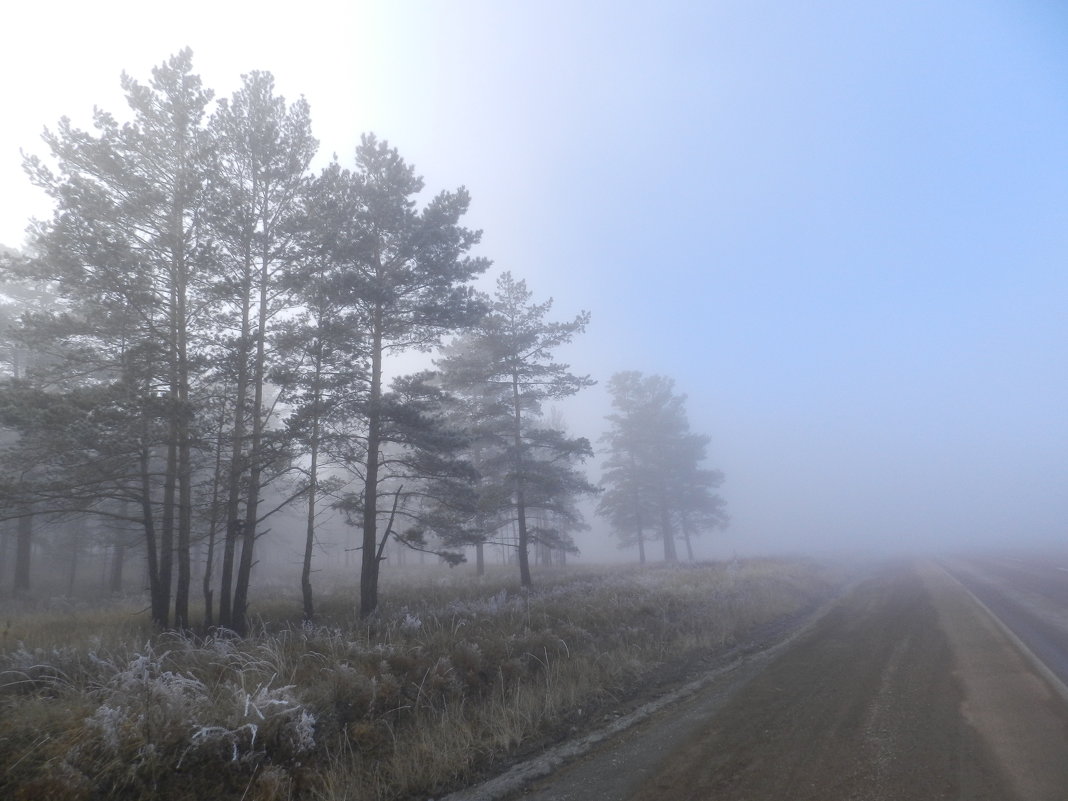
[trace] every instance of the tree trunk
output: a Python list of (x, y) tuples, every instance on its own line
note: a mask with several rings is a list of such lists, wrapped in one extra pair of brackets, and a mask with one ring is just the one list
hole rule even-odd
[[(175, 552), (177, 567), (175, 594), (174, 624), (177, 629), (187, 629), (189, 625), (189, 602), (191, 578), (192, 472), (190, 425), (192, 410), (190, 401), (188, 343), (189, 324), (188, 309), (189, 260), (188, 243), (190, 231), (186, 218), (188, 204), (186, 181), (190, 170), (190, 132), (188, 122), (184, 117), (178, 117), (175, 141), (176, 173), (171, 192), (172, 199), (170, 228), (171, 242), (170, 278), (171, 286), (171, 364), (170, 387), (172, 402), (170, 409), (173, 422), (171, 447), (175, 447), (174, 462), (176, 495), (168, 493), (166, 503), (174, 503), (176, 507)], [(166, 579), (168, 586), (171, 579), (168, 569)]]
[(215, 546), (219, 520), (219, 499), (222, 481), (222, 456), (224, 445), (224, 423), (225, 415), (222, 409), (219, 415), (219, 423), (215, 446), (216, 459), (213, 478), (211, 503), (207, 536), (207, 549), (204, 572), (202, 580), (202, 592), (205, 606), (203, 624), (209, 630), (213, 625), (213, 593), (212, 584), (215, 553)]
[(123, 588), (123, 574), (125, 559), (126, 543), (121, 541), (117, 541), (112, 544), (112, 555), (109, 573), (109, 592), (113, 595), (121, 595)]
[(249, 377), (248, 370), (251, 331), (250, 306), (251, 278), (246, 272), (243, 285), (241, 336), (237, 356), (237, 384), (235, 388), (235, 401), (229, 478), (227, 490), (226, 525), (219, 603), (219, 624), (224, 627), (234, 629), (233, 596), (233, 572), (237, 540), (241, 533), (242, 523), (239, 517), (242, 475), (244, 471), (245, 427)]
[[(182, 402), (179, 388), (180, 382), (179, 349), (178, 343), (182, 322), (179, 318), (179, 306), (180, 284), (178, 276), (180, 269), (180, 252), (172, 250), (169, 271), (170, 284), (167, 352), (168, 364), (167, 376), (168, 394), (166, 409), (168, 424), (160, 538), (159, 569), (159, 586), (161, 596), (169, 607), (172, 588), (176, 533), (179, 499), (179, 478)], [(172, 216), (170, 234), (174, 243), (171, 248), (177, 248), (181, 238), (180, 210), (176, 204), (171, 210)]]
[[(643, 566), (646, 562), (646, 558), (643, 527), (643, 523), (641, 511), (641, 499), (636, 488), (633, 497), (636, 533), (639, 552), (639, 561)], [(631, 476), (637, 481), (638, 470), (636, 460), (633, 452), (629, 452), (629, 457)]]
[(10, 537), (8, 520), (0, 523), (0, 594), (4, 586), (6, 568), (8, 563), (8, 541)]
[[(242, 527), (241, 550), (235, 584), (232, 613), (234, 630), (243, 637), (248, 634), (247, 608), (254, 548), (257, 529), (258, 495), (251, 492), (246, 510), (247, 515)], [(259, 482), (261, 471), (253, 466), (249, 483)]]
[(259, 274), (256, 351), (252, 369), (253, 408), (251, 437), (249, 450), (250, 458), (249, 482), (241, 554), (235, 586), (232, 612), (234, 629), (243, 636), (248, 633), (247, 603), (258, 523), (258, 506), (263, 464), (263, 435), (265, 422), (262, 410), (264, 385), (266, 378), (266, 340), (268, 313), (269, 254), (265, 252), (261, 254)]
[(480, 577), (485, 575), (485, 564), (484, 543), (479, 542), (476, 546), (476, 574)]
[(241, 533), (243, 522), (235, 516), (227, 518), (225, 537), (219, 601), (219, 625), (228, 628), (233, 629), (232, 597), (233, 571), (236, 549), (236, 544)]
[(178, 471), (179, 489), (177, 539), (177, 582), (175, 590), (175, 605), (174, 624), (177, 629), (184, 630), (189, 628), (189, 603), (191, 579), (191, 525), (192, 521), (191, 508), (191, 458), (187, 425), (182, 425), (182, 438), (179, 448)]
[(149, 587), (151, 613), (153, 622), (160, 628), (164, 628), (168, 625), (169, 607), (169, 598), (162, 592), (160, 578), (160, 566), (152, 502), (151, 469), (151, 449), (149, 443), (149, 410), (146, 405), (143, 418), (142, 440), (140, 454), (141, 508), (143, 528), (146, 546), (146, 569)]
[(318, 489), (317, 477), (319, 449), (319, 408), (318, 385), (321, 374), (321, 359), (317, 359), (315, 375), (316, 396), (313, 401), (312, 428), (310, 447), (310, 457), (308, 499), (305, 546), (301, 580), (304, 620), (310, 623), (314, 618), (314, 606), (311, 579), (311, 572), (315, 533), (316, 500)]
[(664, 544), (664, 558), (665, 562), (677, 562), (678, 558), (666, 497), (666, 490), (661, 486), (661, 502), (660, 506), (661, 528), (661, 533)]
[(363, 536), (360, 594), (360, 618), (368, 618), (377, 608), (379, 564), (377, 557), (377, 510), (379, 451), (380, 447), (382, 360), (381, 308), (375, 308), (368, 416), (368, 434), (364, 491)]
[(518, 534), (518, 542), (517, 555), (520, 569), (521, 585), (525, 587), (531, 586), (532, 582), (529, 564), (528, 548), (529, 538), (526, 517), (526, 503), (523, 471), (522, 446), (522, 422), (518, 375), (515, 371), (512, 376), (513, 399), (514, 434), (516, 497), (516, 503)]
[(189, 605), (191, 578), (192, 478), (192, 472), (189, 424), (186, 418), (186, 401), (182, 401), (179, 412), (182, 416), (179, 427), (178, 474), (177, 574), (177, 582), (175, 590), (175, 607), (174, 624), (177, 629), (189, 629)]
[[(551, 566), (551, 547), (541, 536), (536, 538), (534, 543), (536, 560), (535, 561), (536, 565), (544, 567)], [(543, 514), (539, 514), (534, 518), (537, 525), (543, 532), (547, 530), (549, 526), (549, 521), (545, 520)]]
[(690, 526), (684, 521), (681, 528), (683, 534), (684, 542), (686, 546), (688, 561), (692, 562), (695, 561), (691, 538)]
[[(172, 416), (169, 426), (163, 490), (163, 504), (159, 540), (159, 554), (158, 590), (160, 599), (166, 609), (165, 618), (169, 618), (169, 609), (173, 577), (174, 539), (177, 484), (178, 447), (177, 442), (177, 422), (173, 416), (173, 408), (170, 410)], [(172, 395), (168, 406), (173, 407), (176, 398)], [(166, 621), (162, 626), (167, 627)]]
[(13, 588), (15, 596), (26, 595), (30, 589), (30, 572), (32, 552), (33, 522), (33, 514), (26, 514), (18, 519), (16, 534), (16, 548), (14, 572), (14, 583)]
[(177, 503), (177, 584), (175, 590), (175, 605), (174, 624), (176, 628), (184, 630), (189, 628), (189, 604), (191, 579), (192, 463), (190, 436), (190, 422), (192, 411), (189, 393), (189, 363), (187, 349), (186, 315), (188, 271), (184, 252), (180, 256), (177, 270), (176, 315), (176, 384), (177, 402), (174, 412), (176, 417), (178, 442), (177, 463), (178, 496)]
[(73, 597), (83, 536), (85, 532), (85, 520), (75, 520), (68, 526), (68, 543), (70, 560), (68, 564), (67, 589), (67, 597)]
[[(240, 545), (241, 545), (234, 585), (231, 613), (231, 628), (243, 637), (247, 633), (248, 627), (247, 613), (248, 595), (258, 521), (258, 500), (261, 472), (258, 436), (257, 431), (259, 425), (254, 418), (250, 447), (250, 467), (244, 521), (239, 521)], [(256, 401), (260, 401), (260, 391), (255, 391)], [(259, 409), (259, 402), (254, 408)], [(260, 416), (257, 411), (256, 418)]]

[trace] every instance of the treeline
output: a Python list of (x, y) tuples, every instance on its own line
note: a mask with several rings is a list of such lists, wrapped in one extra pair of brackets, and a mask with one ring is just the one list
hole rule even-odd
[[(313, 174), (317, 146), (304, 100), (290, 104), (276, 94), (272, 76), (255, 71), (230, 98), (216, 100), (194, 73), (189, 50), (154, 69), (148, 84), (121, 78), (132, 115), (127, 122), (97, 109), (91, 132), (63, 120), (45, 135), (50, 159), (26, 158), (32, 181), (54, 199), (52, 219), (33, 224), (29, 253), (3, 256), (8, 373), (0, 389), (1, 516), (17, 528), (16, 589), (25, 581), (34, 521), (92, 517), (141, 532), (152, 618), (160, 627), (190, 628), (194, 544), (202, 548), (203, 623), (243, 632), (258, 539), (271, 515), (299, 505), (305, 521), (302, 581), (305, 617), (315, 615), (311, 578), (319, 511), (339, 509), (361, 531), (361, 616), (377, 607), (380, 562), (390, 539), (454, 562), (515, 530), (517, 562), (525, 586), (530, 547), (575, 550), (571, 534), (584, 525), (577, 502), (597, 489), (579, 465), (593, 454), (589, 442), (542, 413), (544, 401), (568, 397), (593, 383), (554, 360), (554, 351), (586, 328), (585, 311), (570, 321), (550, 320), (551, 302), (536, 302), (526, 283), (504, 272), (488, 296), (472, 286), (491, 264), (472, 254), (481, 234), (461, 225), (470, 203), (466, 190), (443, 191), (423, 202), (424, 183), (393, 147), (366, 134), (348, 167), (336, 161)], [(653, 449), (623, 429), (662, 396), (616, 407), (602, 507), (625, 538), (643, 544), (657, 535), (672, 559), (676, 530), (687, 538), (705, 525), (725, 522), (713, 491), (720, 476), (698, 469), (707, 440), (688, 434), (681, 397), (674, 397), (655, 424), (680, 446)], [(409, 351), (437, 353), (434, 369), (386, 380)]]

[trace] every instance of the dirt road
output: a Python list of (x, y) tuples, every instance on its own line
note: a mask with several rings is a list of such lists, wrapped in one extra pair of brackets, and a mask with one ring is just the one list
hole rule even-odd
[(886, 567), (859, 585), (807, 631), (759, 669), (727, 675), (675, 706), (661, 711), (545, 779), (509, 797), (538, 801), (580, 799), (607, 801), (697, 800), (714, 801), (817, 800), (911, 801), (918, 799), (1051, 801), (1068, 799), (1068, 709), (958, 582), (932, 563), (904, 563)]

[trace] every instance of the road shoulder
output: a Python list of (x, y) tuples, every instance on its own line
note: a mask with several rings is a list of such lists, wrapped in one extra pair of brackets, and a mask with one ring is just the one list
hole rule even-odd
[(986, 610), (977, 604), (963, 587), (935, 564), (925, 564), (918, 568), (938, 611), (940, 625), (946, 633), (953, 653), (955, 667), (964, 695), (961, 705), (962, 714), (990, 747), (1017, 796), (1032, 801), (1063, 801), (1068, 789), (1068, 708), (1046, 681), (1036, 673)]

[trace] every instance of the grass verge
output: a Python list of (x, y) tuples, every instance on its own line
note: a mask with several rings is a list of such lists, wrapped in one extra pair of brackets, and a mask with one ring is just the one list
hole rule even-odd
[(0, 797), (16, 799), (291, 799), (402, 799), (433, 796), (475, 779), (498, 762), (538, 746), (649, 684), (659, 683), (671, 665), (697, 653), (714, 653), (745, 637), (754, 627), (797, 613), (827, 595), (834, 583), (829, 573), (813, 562), (756, 559), (699, 565), (564, 571), (539, 575), (536, 589), (523, 591), (505, 574), (478, 579), (458, 571), (383, 579), (381, 608), (369, 622), (356, 619), (352, 589), (336, 591), (320, 601), (320, 621), (311, 627), (291, 618), (296, 599), (259, 600), (259, 628), (253, 637), (152, 634), (128, 608), (63, 614), (18, 616), (7, 622), (0, 661)]

